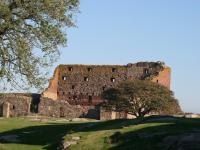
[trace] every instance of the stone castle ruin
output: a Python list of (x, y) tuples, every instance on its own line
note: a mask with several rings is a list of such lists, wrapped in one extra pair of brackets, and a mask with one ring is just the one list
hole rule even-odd
[(72, 105), (97, 105), (103, 102), (101, 95), (103, 91), (107, 89), (112, 87), (116, 87), (120, 82), (127, 80), (134, 80), (139, 79), (143, 80), (149, 78), (154, 82), (158, 82), (158, 83), (170, 88), (170, 68), (162, 66), (160, 62), (139, 62), (141, 63), (122, 65), (64, 65), (59, 65), (55, 70), (54, 75), (50, 82), (49, 86), (46, 91), (43, 92), (43, 97), (48, 97), (55, 101), (63, 100), (67, 102)]
[[(100, 104), (104, 101), (101, 96), (102, 92), (107, 89), (112, 87), (116, 87), (120, 82), (128, 80), (137, 80), (135, 79), (143, 80), (148, 79), (158, 83), (169, 88), (170, 90), (170, 75), (171, 71), (170, 68), (164, 65), (160, 62), (140, 62), (133, 64), (132, 63), (125, 65), (60, 65), (55, 69), (53, 77), (50, 81), (49, 86), (42, 94), (37, 103), (34, 99), (28, 101), (31, 102), (31, 106), (26, 105), (26, 101), (23, 101), (24, 110), (20, 108), (20, 110), (26, 111), (29, 113), (28, 109), (33, 107), (37, 109), (34, 112), (44, 116), (61, 117), (70, 118), (83, 117), (87, 117), (99, 119), (106, 119), (127, 118), (129, 115), (122, 112), (108, 112), (100, 109)], [(13, 103), (18, 100), (7, 100), (2, 104), (3, 101), (0, 97), (0, 114), (1, 116), (7, 101), (11, 104), (6, 107), (12, 108)], [(20, 99), (19, 103), (22, 101)], [(16, 107), (17, 110), (17, 104)]]

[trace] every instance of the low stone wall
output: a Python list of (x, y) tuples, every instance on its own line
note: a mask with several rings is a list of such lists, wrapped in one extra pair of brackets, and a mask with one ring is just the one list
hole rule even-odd
[(39, 115), (51, 117), (61, 117), (69, 119), (77, 118), (82, 117), (92, 118), (99, 119), (99, 108), (94, 106), (86, 106), (74, 105), (70, 105), (68, 102), (64, 101), (53, 101), (52, 99), (46, 98), (41, 98), (39, 105)]
[(30, 107), (32, 99), (31, 97), (18, 94), (0, 94), (0, 116), (6, 117), (10, 117), (25, 116), (29, 114), (30, 112)]
[(119, 119), (123, 119), (132, 118), (132, 115), (130, 118), (130, 115), (125, 112), (118, 112), (106, 110), (102, 108), (100, 110), (100, 120), (108, 120)]

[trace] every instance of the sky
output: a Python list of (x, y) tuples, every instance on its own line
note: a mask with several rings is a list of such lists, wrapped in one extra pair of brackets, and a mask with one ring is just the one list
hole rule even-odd
[(178, 99), (183, 111), (188, 112), (200, 113), (200, 98), (199, 94), (200, 90), (200, 69), (198, 69), (200, 54), (200, 0), (122, 0), (81, 0), (80, 5), (80, 13), (76, 14), (76, 23), (77, 27), (68, 30), (67, 33), (68, 42), (67, 47), (61, 48), (61, 56), (59, 60), (55, 65), (62, 64), (120, 64), (124, 65), (128, 63), (135, 63), (139, 61), (164, 61), (166, 65), (172, 67), (172, 73), (171, 88), (175, 93), (176, 98)]

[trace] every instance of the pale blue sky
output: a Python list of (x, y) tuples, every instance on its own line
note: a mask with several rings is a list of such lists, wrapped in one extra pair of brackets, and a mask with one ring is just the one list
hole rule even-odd
[(75, 28), (68, 30), (68, 47), (61, 48), (61, 57), (57, 64), (121, 64), (134, 63), (140, 61), (163, 61), (172, 68), (172, 88), (184, 111), (200, 113), (200, 99), (199, 95), (200, 91), (200, 71), (199, 66), (200, 50), (200, 0), (122, 0), (81, 0), (80, 9), (81, 13), (77, 15), (77, 28)]

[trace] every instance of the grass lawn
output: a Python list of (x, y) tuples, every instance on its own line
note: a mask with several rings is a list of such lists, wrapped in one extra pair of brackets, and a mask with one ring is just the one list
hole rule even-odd
[(19, 136), (19, 142), (1, 143), (0, 144), (0, 150), (43, 150), (41, 149), (55, 150), (59, 142), (66, 134), (68, 131), (80, 124), (76, 123), (65, 123), (48, 122), (48, 123), (37, 121), (30, 121), (29, 119), (17, 118), (12, 118), (8, 119), (0, 119), (0, 138), (1, 136), (10, 135), (15, 135)]
[(19, 141), (7, 143), (3, 142), (0, 145), (0, 150), (40, 150), (44, 149), (49, 150), (55, 150), (61, 140), (70, 141), (74, 137), (80, 137), (80, 140), (78, 140), (78, 144), (70, 146), (70, 150), (104, 150), (108, 149), (113, 150), (123, 149), (146, 150), (151, 150), (162, 149), (161, 144), (164, 138), (168, 136), (175, 136), (193, 132), (200, 132), (200, 119), (186, 119), (182, 118), (162, 119), (149, 118), (145, 121), (139, 124), (137, 120), (114, 120), (110, 121), (88, 122), (46, 122), (32, 121), (28, 119), (18, 118), (12, 118), (10, 119), (0, 119), (0, 136), (11, 135), (17, 135)]

